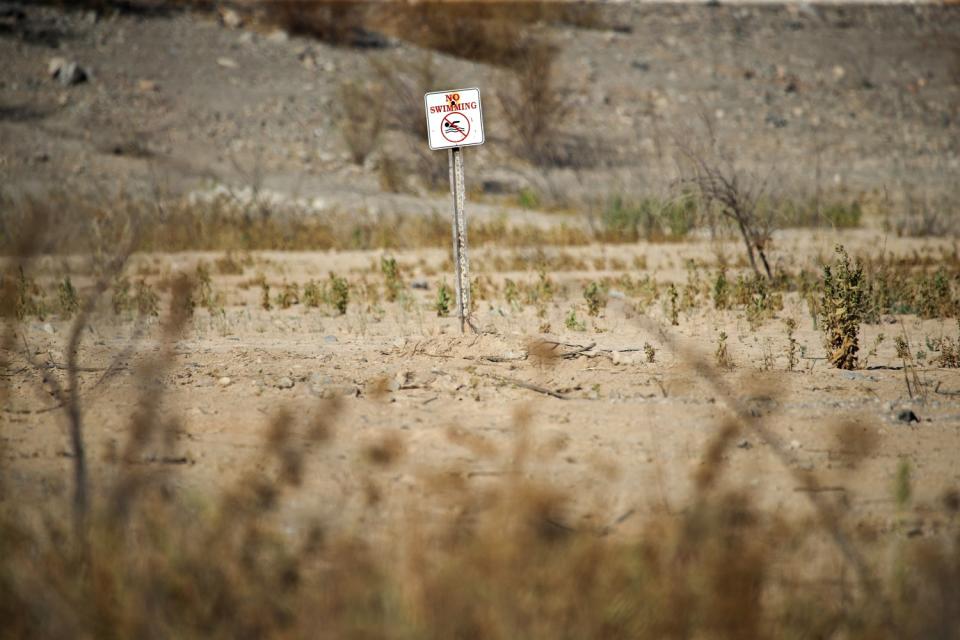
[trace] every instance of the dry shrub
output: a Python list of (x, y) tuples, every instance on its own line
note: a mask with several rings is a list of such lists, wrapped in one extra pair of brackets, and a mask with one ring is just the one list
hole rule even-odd
[(423, 108), (423, 97), (426, 92), (444, 89), (440, 68), (433, 54), (429, 52), (421, 52), (411, 55), (388, 55), (378, 58), (371, 58), (370, 63), (378, 86), (386, 97), (384, 115), (393, 130), (401, 132), (400, 148), (402, 157), (391, 156), (383, 158), (381, 164), (381, 177), (389, 191), (402, 191), (407, 175), (414, 175), (422, 180), (428, 188), (435, 189), (443, 186), (448, 178), (447, 155), (432, 151), (424, 144), (427, 137), (427, 126)]
[(866, 288), (862, 265), (859, 261), (852, 264), (844, 248), (838, 244), (836, 248), (837, 258), (833, 265), (825, 265), (824, 270), (820, 308), (820, 320), (829, 361), (834, 366), (841, 369), (857, 369), (859, 362), (859, 332), (864, 312)]
[(333, 45), (350, 46), (361, 46), (374, 43), (367, 28), (370, 23), (373, 7), (363, 2), (341, 1), (270, 0), (257, 5), (263, 20), (293, 34), (310, 36)]
[(564, 122), (570, 111), (566, 89), (558, 84), (555, 63), (557, 52), (556, 46), (544, 40), (529, 39), (524, 42), (522, 54), (513, 59), (509, 66), (512, 73), (509, 87), (498, 92), (498, 97), (507, 122), (514, 136), (516, 153), (534, 163), (540, 165), (571, 164), (562, 160), (558, 145), (554, 142), (563, 129)]
[(383, 97), (378, 87), (363, 84), (353, 81), (347, 81), (340, 84), (338, 91), (338, 99), (340, 106), (340, 118), (338, 124), (341, 136), (346, 144), (354, 164), (362, 165), (366, 159), (377, 147), (383, 127)]

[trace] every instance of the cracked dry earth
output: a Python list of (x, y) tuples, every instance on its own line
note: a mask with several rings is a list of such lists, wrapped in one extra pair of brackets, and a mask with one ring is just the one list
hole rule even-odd
[[(956, 464), (960, 438), (960, 377), (955, 370), (925, 366), (926, 401), (909, 398), (892, 339), (904, 328), (916, 346), (929, 337), (957, 334), (957, 321), (899, 317), (863, 327), (864, 353), (881, 332), (887, 336), (864, 370), (845, 372), (829, 369), (805, 304), (793, 293), (785, 294), (784, 309), (752, 332), (741, 311), (715, 311), (705, 300), (671, 327), (660, 301), (639, 312), (629, 298), (612, 297), (599, 318), (587, 317), (582, 298), (583, 283), (599, 274), (577, 271), (551, 273), (557, 293), (541, 319), (532, 306), (511, 307), (499, 295), (478, 302), (476, 316), (482, 335), (460, 335), (456, 317), (438, 317), (431, 306), (448, 257), (440, 250), (396, 254), (408, 283), (425, 280), (430, 289), (409, 289), (407, 304), (354, 300), (344, 317), (304, 307), (261, 309), (259, 286), (248, 282), (261, 272), (276, 292), (285, 283), (324, 278), (335, 267), (353, 283), (381, 278), (374, 252), (254, 254), (243, 275), (213, 275), (213, 288), (223, 298), (223, 315), (198, 308), (168, 367), (150, 376), (162, 384), (161, 415), (175, 428), (128, 463), (169, 475), (168, 481), (196, 496), (215, 495), (241, 473), (271, 473), (262, 446), (274, 415), (287, 410), (298, 434), (339, 406), (330, 441), (321, 444), (296, 435), (295, 442), (311, 452), (303, 487), (284, 505), (291, 531), (307, 517), (321, 517), (331, 525), (374, 530), (396, 518), (448, 508), (432, 498), (465, 487), (484, 488), (513, 473), (526, 474), (570, 494), (569, 526), (625, 535), (641, 525), (645, 513), (677, 513), (689, 505), (694, 474), (705, 462), (705, 452), (736, 405), (774, 435), (769, 442), (748, 428), (736, 434), (724, 452), (723, 484), (744, 489), (771, 512), (801, 519), (811, 515), (803, 473), (816, 477), (818, 496), (841, 509), (864, 536), (890, 535), (899, 522), (892, 491), (899, 460), (912, 464), (915, 500), (924, 516), (910, 525), (920, 534), (936, 530), (946, 517), (939, 498), (960, 480)], [(13, 487), (39, 500), (66, 494), (70, 461), (65, 417), (44, 381), (48, 375), (62, 378), (68, 322), (54, 316), (21, 324), (24, 341), (40, 368), (29, 365), (19, 345), (4, 376), (11, 392), (2, 416), (2, 453)], [(104, 481), (102, 460), (122, 450), (142, 394), (138, 367), (162, 348), (157, 319), (139, 322), (111, 314), (108, 304), (82, 339), (79, 380), (94, 483)], [(628, 263), (641, 253), (657, 281), (682, 283), (684, 259), (736, 248), (689, 242), (676, 245), (599, 246), (565, 249), (576, 257), (604, 255)], [(219, 256), (211, 254), (138, 255), (130, 269), (152, 281)], [(794, 233), (781, 236), (778, 245), (790, 260), (803, 261), (829, 249), (837, 234)], [(733, 369), (718, 372), (720, 388), (699, 372), (698, 358), (712, 365), (718, 332), (726, 331)], [(947, 242), (889, 238), (887, 251), (933, 257), (951, 249)], [(536, 281), (536, 271), (495, 272), (484, 269), (494, 251), (481, 249), (475, 255), (478, 274), (494, 283)], [(795, 317), (801, 357), (795, 370), (788, 372), (784, 318)], [(874, 232), (845, 232), (847, 247), (878, 246)], [(868, 447), (857, 456), (839, 434), (843, 425)], [(574, 305), (587, 330), (566, 330), (563, 320)], [(920, 422), (901, 421), (903, 409), (913, 410)], [(654, 362), (647, 362), (646, 343), (655, 348)], [(118, 368), (101, 381), (113, 360)], [(389, 466), (370, 462), (390, 457)]]

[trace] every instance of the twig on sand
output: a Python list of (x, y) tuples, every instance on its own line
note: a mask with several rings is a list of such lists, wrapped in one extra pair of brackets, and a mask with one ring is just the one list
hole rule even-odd
[(504, 383), (512, 385), (563, 400), (569, 399), (569, 397), (550, 389), (514, 378), (493, 374), (481, 373), (482, 376), (491, 378)]

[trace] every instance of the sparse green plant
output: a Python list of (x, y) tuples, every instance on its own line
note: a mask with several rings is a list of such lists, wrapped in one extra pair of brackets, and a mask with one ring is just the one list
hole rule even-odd
[(713, 305), (716, 310), (724, 310), (729, 308), (730, 286), (724, 269), (719, 269), (714, 280), (713, 289)]
[(797, 324), (793, 318), (785, 318), (785, 325), (788, 343), (787, 346), (787, 368), (789, 371), (793, 371), (798, 363), (797, 348), (797, 341), (795, 335)]
[(873, 343), (864, 360), (863, 365), (865, 369), (868, 365), (869, 361), (876, 356), (879, 348), (885, 339), (885, 335), (881, 333), (876, 336), (874, 343)]
[(901, 359), (905, 383), (908, 393), (911, 399), (919, 397), (925, 401), (926, 397), (926, 387), (920, 378), (917, 368), (916, 361), (911, 351), (909, 340), (906, 334), (906, 330), (904, 328), (902, 334), (895, 338), (895, 346), (897, 357)]
[(696, 201), (690, 194), (684, 193), (678, 198), (667, 200), (648, 198), (637, 201), (629, 201), (619, 194), (608, 201), (600, 217), (601, 228), (596, 231), (598, 238), (605, 241), (629, 242), (644, 239), (652, 241), (681, 240), (686, 237), (695, 225), (698, 211)]
[(728, 351), (727, 341), (728, 337), (724, 331), (719, 332), (717, 342), (717, 347), (715, 351), (715, 361), (717, 366), (722, 369), (730, 369), (734, 367)]
[(300, 303), (298, 286), (295, 282), (289, 283), (285, 282), (276, 296), (275, 303), (282, 309), (288, 309), (292, 306)]
[(266, 311), (270, 311), (273, 307), (271, 302), (270, 287), (265, 277), (261, 277), (260, 283), (261, 291), (261, 308)]
[(675, 285), (671, 283), (668, 288), (667, 297), (667, 303), (668, 304), (667, 311), (672, 326), (679, 326), (679, 307), (678, 303), (679, 297), (679, 293)]
[(504, 287), (504, 299), (508, 305), (515, 310), (519, 310), (519, 303), (520, 293), (516, 283), (509, 278), (505, 280)]
[(545, 266), (541, 265), (538, 269), (538, 279), (536, 283), (527, 289), (527, 298), (528, 302), (536, 307), (538, 317), (542, 319), (546, 316), (547, 308), (548, 304), (553, 300), (554, 294), (554, 284), (547, 274)]
[(221, 306), (219, 302), (219, 298), (213, 290), (211, 273), (209, 267), (206, 263), (201, 261), (197, 265), (195, 272), (195, 288), (197, 292), (198, 301), (200, 306), (206, 309), (211, 313), (215, 313)]
[(911, 466), (909, 460), (905, 458), (901, 458), (898, 463), (894, 484), (894, 499), (897, 506), (902, 510), (908, 508), (912, 495), (912, 477)]
[(302, 303), (309, 308), (315, 308), (319, 307), (323, 300), (323, 294), (320, 287), (317, 282), (312, 279), (307, 281), (303, 288)]
[(16, 291), (16, 298), (14, 306), (16, 317), (21, 320), (28, 316), (34, 316), (41, 320), (45, 319), (46, 313), (46, 307), (43, 290), (34, 279), (28, 277), (23, 266), (19, 264)]
[(347, 311), (349, 300), (349, 285), (346, 279), (337, 275), (333, 272), (329, 273), (329, 295), (331, 304), (340, 315), (344, 315)]
[(820, 326), (823, 333), (829, 362), (837, 368), (850, 370), (858, 368), (859, 332), (864, 310), (865, 283), (862, 264), (858, 261), (853, 265), (842, 245), (837, 245), (836, 250), (836, 259), (833, 265), (824, 265), (820, 309)]
[(938, 366), (945, 368), (960, 368), (960, 344), (949, 337), (944, 337), (940, 342), (940, 346), (937, 362)]
[(957, 304), (953, 298), (950, 282), (945, 269), (941, 266), (932, 275), (921, 277), (917, 283), (915, 297), (916, 301), (915, 306), (917, 314), (923, 318), (949, 317), (957, 314)]
[(70, 319), (79, 309), (79, 298), (68, 274), (58, 286), (58, 295), (60, 312), (64, 319)]
[(451, 292), (445, 281), (438, 284), (437, 298), (434, 305), (438, 317), (444, 317), (449, 315), (451, 300), (452, 302)]
[(521, 208), (528, 209), (537, 209), (540, 205), (540, 198), (536, 191), (526, 186), (525, 188), (521, 189), (517, 197), (518, 199), (517, 203)]
[(643, 346), (643, 350), (646, 358), (646, 362), (651, 364), (655, 363), (656, 357), (656, 350), (649, 342), (645, 342)]
[(119, 315), (124, 312), (130, 310), (132, 306), (132, 302), (130, 294), (130, 282), (128, 278), (124, 276), (117, 279), (114, 283), (112, 288), (111, 303), (111, 307), (115, 315)]
[(393, 302), (402, 296), (404, 290), (404, 286), (400, 270), (395, 258), (385, 256), (381, 258), (381, 271), (385, 279), (386, 293), (386, 297), (388, 301)]
[(848, 205), (837, 202), (827, 205), (821, 212), (823, 218), (826, 223), (838, 229), (856, 228), (860, 226), (862, 215), (862, 209), (859, 202), (854, 201)]
[(595, 281), (591, 281), (584, 290), (583, 296), (586, 301), (589, 315), (595, 317), (599, 315), (601, 310), (606, 307), (607, 301), (607, 295), (602, 286)]
[(752, 330), (756, 330), (764, 321), (773, 317), (775, 313), (783, 308), (783, 299), (780, 293), (773, 291), (767, 279), (756, 277), (749, 283), (749, 297), (745, 307), (747, 320)]
[(143, 316), (159, 316), (159, 296), (150, 286), (145, 279), (142, 278), (137, 281), (135, 289), (133, 303), (136, 307), (139, 314)]
[(565, 325), (567, 329), (574, 331), (579, 331), (581, 332), (586, 330), (586, 324), (577, 317), (575, 308), (571, 307), (565, 319)]
[(248, 254), (244, 259), (238, 259), (232, 250), (228, 250), (224, 255), (217, 259), (214, 263), (218, 273), (222, 275), (243, 275), (245, 264), (252, 264), (252, 260)]
[(761, 362), (760, 371), (769, 371), (774, 368), (775, 358), (769, 339), (764, 339), (764, 340), (761, 346)]

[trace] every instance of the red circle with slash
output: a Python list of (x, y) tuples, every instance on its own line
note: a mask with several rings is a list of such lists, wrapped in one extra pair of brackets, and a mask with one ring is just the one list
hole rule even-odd
[[(458, 144), (464, 141), (469, 134), (471, 128), (469, 119), (461, 112), (455, 111), (445, 115), (440, 124), (440, 132), (444, 139), (451, 143)], [(461, 120), (450, 120), (454, 116), (461, 116), (465, 126), (461, 124)]]

